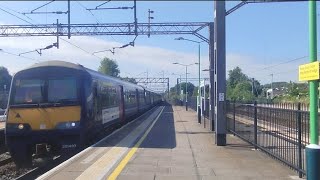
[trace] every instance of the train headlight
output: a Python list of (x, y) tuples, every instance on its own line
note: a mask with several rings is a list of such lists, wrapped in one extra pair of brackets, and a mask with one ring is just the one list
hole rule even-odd
[(19, 124), (18, 127), (18, 129), (23, 129), (24, 127), (24, 125), (23, 124)]
[(23, 132), (31, 130), (31, 128), (29, 124), (23, 123), (25, 124), (21, 123), (7, 123), (6, 126), (6, 131), (9, 132)]
[(79, 127), (80, 123), (81, 122), (62, 122), (58, 124), (57, 124), (56, 128), (59, 129), (71, 129)]

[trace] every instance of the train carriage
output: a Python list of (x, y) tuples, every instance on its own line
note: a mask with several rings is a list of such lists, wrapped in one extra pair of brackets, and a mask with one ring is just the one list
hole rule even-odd
[(153, 106), (161, 101), (161, 96), (142, 87), (116, 78), (104, 75), (76, 64), (60, 61), (49, 61), (36, 64), (18, 72), (13, 76), (8, 104), (8, 113), (5, 132), (7, 146), (12, 156), (15, 163), (19, 166), (29, 166), (32, 162), (32, 155), (45, 146), (47, 150), (53, 153), (58, 153), (62, 150), (67, 149), (82, 149), (86, 145), (88, 141), (105, 128), (121, 123), (125, 123), (129, 119), (149, 109)]

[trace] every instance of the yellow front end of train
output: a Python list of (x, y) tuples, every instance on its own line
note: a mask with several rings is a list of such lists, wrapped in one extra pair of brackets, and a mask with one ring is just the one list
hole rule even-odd
[(84, 119), (81, 115), (83, 111), (81, 97), (82, 90), (81, 86), (80, 71), (78, 69), (67, 67), (60, 67), (59, 62), (54, 65), (46, 64), (40, 65), (23, 70), (14, 75), (12, 82), (8, 106), (8, 112), (5, 133), (7, 146), (15, 163), (19, 166), (28, 166), (32, 164), (32, 154), (45, 153), (52, 153), (57, 154), (64, 150), (68, 150), (77, 148), (81, 146), (82, 141), (80, 124), (82, 119)]
[(35, 131), (62, 129), (64, 125), (66, 128), (76, 126), (76, 123), (79, 123), (80, 119), (81, 106), (63, 106), (61, 107), (48, 107), (26, 108), (9, 108), (8, 114), (7, 125), (12, 126), (16, 126), (18, 131), (23, 130), (25, 125), (34, 131)]

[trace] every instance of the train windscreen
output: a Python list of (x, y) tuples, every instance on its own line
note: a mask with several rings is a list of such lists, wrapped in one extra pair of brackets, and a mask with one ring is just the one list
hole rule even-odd
[(77, 96), (77, 92), (76, 79), (74, 78), (66, 78), (60, 79), (62, 78), (58, 79), (49, 79), (48, 82), (48, 102), (65, 102), (63, 103), (70, 102), (75, 102), (78, 100)]
[(32, 104), (49, 103), (53, 103), (70, 104), (78, 103), (77, 82), (76, 77), (58, 77), (60, 78), (48, 79), (17, 79), (14, 84), (14, 90), (12, 98), (11, 104), (17, 105), (22, 104)]
[(21, 80), (16, 80), (15, 83), (15, 94), (13, 97), (13, 104), (17, 104), (36, 103), (40, 103), (44, 102), (44, 90), (45, 82), (44, 80), (34, 79), (25, 79)]

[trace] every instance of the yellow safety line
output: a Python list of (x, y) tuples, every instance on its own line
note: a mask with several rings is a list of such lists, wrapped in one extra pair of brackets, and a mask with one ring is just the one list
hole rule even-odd
[(164, 106), (163, 108), (159, 114), (156, 119), (151, 125), (140, 139), (129, 152), (119, 164), (107, 179), (108, 180), (115, 180), (119, 175), (130, 160), (132, 157), (136, 152), (141, 144), (147, 136), (159, 118), (162, 113), (164, 109)]

